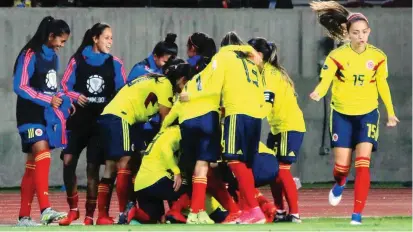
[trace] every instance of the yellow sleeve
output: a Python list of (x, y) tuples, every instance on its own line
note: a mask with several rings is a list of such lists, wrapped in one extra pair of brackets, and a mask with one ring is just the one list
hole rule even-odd
[(334, 62), (329, 55), (326, 59), (322, 68), (320, 76), (321, 80), (321, 81), (316, 88), (315, 91), (319, 94), (320, 98), (325, 96), (329, 88), (335, 74), (337, 70), (337, 67)]
[(255, 51), (255, 50), (252, 46), (248, 45), (229, 45), (224, 47), (223, 46), (220, 50), (220, 52), (223, 51), (221, 52), (232, 51), (238, 51), (250, 53)]
[[(224, 53), (219, 56), (215, 56), (208, 66), (211, 65), (210, 73), (206, 73), (198, 75), (191, 80), (195, 82), (197, 86), (198, 91), (189, 94), (189, 99), (192, 100), (198, 98), (204, 97), (208, 97), (220, 95), (223, 86), (226, 67), (225, 58), (228, 57), (228, 53)], [(201, 76), (206, 75), (208, 76)]]
[(161, 80), (161, 83), (158, 87), (157, 92), (158, 99), (158, 103), (166, 107), (171, 108), (172, 106), (173, 89), (171, 83), (166, 78), (163, 80)]
[(162, 142), (161, 153), (162, 157), (167, 165), (168, 169), (170, 169), (175, 175), (180, 174), (180, 170), (174, 157), (174, 153), (179, 149), (180, 134), (179, 127), (177, 126), (167, 130), (163, 135), (163, 140), (158, 142)]
[(161, 130), (163, 130), (170, 126), (179, 116), (180, 103), (178, 100), (172, 107), (170, 111), (166, 117), (164, 119), (162, 123)]
[(379, 94), (386, 108), (388, 115), (388, 117), (395, 116), (394, 108), (393, 107), (391, 95), (389, 87), (387, 80), (388, 74), (387, 63), (387, 59), (385, 56), (385, 59), (380, 63), (376, 73), (377, 86)]

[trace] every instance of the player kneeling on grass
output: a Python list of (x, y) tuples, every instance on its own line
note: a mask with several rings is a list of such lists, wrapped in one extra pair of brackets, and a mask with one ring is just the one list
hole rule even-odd
[[(138, 137), (143, 139), (143, 132), (138, 132), (135, 130), (139, 125), (143, 126), (151, 115), (159, 113), (162, 120), (169, 112), (172, 105), (172, 99), (175, 88), (173, 86), (183, 78), (181, 78), (187, 64), (183, 66), (177, 65), (185, 61), (176, 59), (176, 63), (172, 62), (167, 75), (149, 74), (143, 77), (137, 78), (123, 87), (109, 104), (105, 108), (98, 121), (102, 132), (102, 137), (105, 148), (106, 163), (104, 175), (100, 183), (98, 193), (98, 205), (99, 215), (96, 224), (104, 225), (114, 223), (113, 219), (108, 216), (108, 208), (110, 201), (110, 194), (115, 174), (116, 167), (118, 169), (116, 189), (119, 201), (119, 210), (121, 217), (125, 210), (128, 197), (129, 190), (132, 180), (129, 162), (134, 152), (135, 143), (140, 144)], [(135, 127), (132, 134), (131, 126)]]

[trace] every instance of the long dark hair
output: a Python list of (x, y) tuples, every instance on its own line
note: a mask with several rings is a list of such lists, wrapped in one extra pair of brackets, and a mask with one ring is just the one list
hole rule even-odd
[(59, 19), (54, 19), (51, 15), (43, 18), (38, 27), (34, 35), (26, 44), (20, 51), (15, 61), (13, 72), (13, 74), (15, 73), (19, 56), (25, 51), (30, 49), (36, 52), (40, 52), (42, 45), (46, 44), (51, 33), (54, 37), (61, 36), (65, 34), (70, 34), (70, 28), (68, 24), (63, 20)]
[(191, 46), (195, 48), (197, 55), (201, 56), (201, 58), (196, 64), (194, 68), (193, 66), (193, 74), (195, 74), (201, 72), (210, 62), (212, 58), (216, 53), (217, 48), (214, 40), (206, 34), (201, 32), (196, 32), (191, 35), (190, 35), (188, 39), (187, 46)]
[(283, 80), (290, 84), (290, 85), (294, 90), (295, 88), (294, 83), (293, 81), (288, 74), (286, 69), (280, 64), (278, 57), (277, 47), (276, 47), (275, 43), (267, 41), (265, 38), (258, 37), (252, 39), (248, 41), (248, 44), (252, 46), (257, 52), (261, 52), (263, 55), (263, 60), (276, 68), (281, 72)]
[(89, 29), (85, 32), (81, 45), (78, 48), (72, 57), (74, 57), (77, 55), (81, 54), (85, 47), (89, 46), (93, 46), (94, 44), (93, 38), (95, 37), (99, 37), (103, 32), (106, 28), (110, 28), (110, 26), (108, 24), (104, 23), (96, 23)]
[[(334, 1), (314, 1), (310, 3), (312, 10), (316, 12), (319, 20), (320, 24), (327, 29), (329, 36), (334, 39), (341, 41), (345, 39), (346, 31), (348, 32), (351, 26), (355, 22), (360, 21), (364, 21), (368, 24), (367, 17), (360, 13), (352, 13), (345, 8), (345, 7)], [(342, 28), (342, 24), (346, 24), (346, 28)]]
[(178, 51), (178, 47), (175, 42), (177, 35), (173, 33), (168, 33), (164, 41), (161, 41), (156, 44), (153, 50), (152, 54), (156, 55), (158, 57), (162, 56), (167, 55), (177, 56)]

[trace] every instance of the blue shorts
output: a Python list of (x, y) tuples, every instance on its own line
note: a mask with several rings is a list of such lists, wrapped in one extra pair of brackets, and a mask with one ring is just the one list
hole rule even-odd
[(180, 125), (181, 134), (182, 138), (181, 142), (181, 146), (183, 153), (180, 158), (179, 166), (187, 170), (194, 168), (196, 161), (201, 160), (201, 161), (216, 162), (221, 150), (220, 140), (221, 136), (221, 131), (219, 121), (219, 117), (218, 112), (211, 112), (204, 115), (184, 121)]
[(237, 114), (239, 115), (232, 115), (225, 117), (224, 124), (223, 145), (224, 149), (223, 154), (223, 158), (226, 160), (238, 160), (244, 162), (249, 166), (252, 164), (254, 157), (258, 152), (259, 145), (261, 132), (261, 124), (262, 120), (258, 118), (254, 118), (246, 115)]
[(99, 116), (98, 122), (100, 127), (102, 146), (104, 150), (105, 154), (105, 160), (117, 160), (124, 156), (132, 156), (134, 153), (135, 147), (134, 143), (136, 140), (134, 136), (137, 133), (132, 133), (131, 125), (129, 123), (117, 116), (110, 114)]
[(173, 188), (174, 181), (167, 177), (163, 177), (152, 185), (146, 188), (140, 190), (136, 192), (136, 196), (139, 204), (139, 208), (140, 208), (144, 211), (150, 216), (151, 220), (159, 220), (164, 213), (164, 200), (171, 201), (176, 201), (180, 196), (188, 191), (188, 186), (182, 184), (179, 190), (176, 193)]
[(332, 109), (330, 117), (330, 123), (331, 145), (333, 147), (351, 148), (354, 150), (357, 144), (364, 142), (368, 142), (373, 144), (373, 151), (377, 150), (378, 143), (377, 142), (379, 134), (379, 113), (378, 109), (376, 109), (367, 114), (351, 116), (342, 114)]
[(297, 160), (299, 155), (299, 151), (302, 144), (303, 139), (305, 132), (289, 131), (285, 132), (281, 132), (275, 135), (271, 133), (268, 134), (267, 143), (267, 147), (274, 150), (275, 153), (279, 162), (287, 163), (288, 164), (295, 163)]
[(32, 127), (24, 128), (24, 130), (20, 130), (19, 132), (21, 139), (22, 148), (22, 152), (27, 153), (31, 153), (32, 145), (38, 142), (43, 140), (48, 141), (48, 137), (45, 126), (38, 125)]
[(252, 168), (253, 173), (256, 187), (260, 187), (268, 184), (274, 181), (275, 179), (278, 175), (279, 169), (279, 165), (276, 156), (272, 154), (262, 153), (258, 153), (254, 159), (253, 163)]

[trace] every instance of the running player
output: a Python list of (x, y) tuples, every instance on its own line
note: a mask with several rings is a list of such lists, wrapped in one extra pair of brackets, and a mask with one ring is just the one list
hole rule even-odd
[(48, 194), (48, 186), (50, 163), (50, 148), (46, 129), (45, 108), (51, 106), (57, 109), (62, 103), (62, 99), (55, 95), (57, 88), (57, 74), (59, 63), (57, 51), (64, 46), (70, 35), (70, 29), (68, 25), (65, 21), (48, 16), (43, 19), (34, 35), (25, 46), (21, 49), (15, 62), (13, 73), (13, 85), (14, 91), (17, 95), (17, 102), (16, 117), (18, 130), (22, 140), (22, 151), (27, 154), (26, 167), (21, 184), (21, 202), (18, 222), (16, 226), (33, 226), (38, 225), (30, 218), (31, 205), (35, 192), (38, 198), (41, 215), (40, 219), (43, 224), (47, 224), (65, 217), (66, 213), (61, 213), (51, 209)]
[[(394, 112), (389, 86), (387, 82), (388, 73), (387, 64), (387, 57), (383, 51), (367, 43), (371, 31), (368, 20), (362, 13), (352, 13), (336, 2), (312, 2), (311, 7), (317, 13), (320, 22), (334, 39), (343, 39), (347, 32), (350, 42), (330, 52), (321, 71), (321, 82), (310, 95), (311, 99), (318, 101), (326, 94), (333, 80), (330, 122), (330, 128), (333, 149), (335, 157), (334, 176), (336, 182), (329, 194), (329, 203), (335, 207), (340, 201), (350, 167), (353, 149), (355, 152), (355, 170), (354, 205), (351, 224), (356, 225), (361, 224), (362, 219), (361, 215), (365, 205), (370, 185), (370, 160), (372, 151), (377, 151), (379, 129), (378, 94), (382, 99), (387, 111), (387, 127), (395, 127), (399, 121)], [(346, 25), (344, 30), (342, 24)]]
[[(279, 162), (279, 174), (276, 180), (270, 184), (273, 197), (277, 207), (277, 212), (276, 221), (290, 221), (298, 223), (301, 222), (298, 209), (298, 196), (297, 189), (290, 170), (291, 164), (297, 161), (304, 134), (306, 130), (303, 114), (297, 102), (297, 95), (294, 88), (294, 84), (285, 69), (280, 65), (276, 46), (263, 38), (254, 38), (248, 42), (255, 50), (261, 54), (265, 63), (262, 73), (264, 79), (266, 83), (266, 89), (265, 94), (269, 101), (273, 102), (272, 109), (267, 117), (271, 131), (268, 136), (267, 142), (267, 146), (275, 151)], [(289, 212), (287, 216), (283, 203), (283, 191), (289, 206)]]
[[(105, 152), (106, 165), (104, 175), (99, 185), (98, 196), (99, 214), (97, 224), (113, 224), (113, 219), (108, 216), (107, 210), (109, 205), (110, 193), (114, 178), (115, 170), (117, 166), (117, 179), (116, 190), (118, 194), (120, 215), (124, 213), (128, 197), (128, 192), (131, 185), (131, 175), (129, 162), (135, 148), (135, 143), (139, 143), (139, 138), (134, 137), (143, 136), (141, 132), (144, 123), (148, 121), (149, 117), (159, 112), (161, 120), (168, 114), (172, 105), (172, 100), (174, 89), (173, 85), (179, 80), (174, 74), (174, 72), (170, 72), (166, 77), (156, 74), (149, 74), (143, 77), (135, 79), (123, 87), (109, 104), (105, 108), (98, 121), (100, 125)], [(131, 133), (130, 128), (132, 125), (141, 130)], [(182, 60), (178, 59), (172, 65), (185, 62)]]
[(77, 185), (76, 180), (76, 168), (79, 156), (83, 149), (87, 146), (87, 183), (86, 212), (84, 222), (85, 225), (93, 225), (93, 215), (96, 207), (100, 165), (104, 163), (103, 154), (103, 150), (99, 145), (99, 132), (97, 122), (98, 117), (115, 94), (126, 82), (126, 77), (123, 63), (120, 59), (109, 54), (112, 44), (112, 30), (110, 26), (104, 23), (98, 23), (86, 31), (82, 43), (70, 60), (61, 84), (63, 91), (75, 101), (76, 113), (67, 121), (67, 128), (69, 136), (69, 141), (68, 145), (62, 152), (61, 156), (63, 160), (63, 179), (65, 184), (67, 196), (67, 200), (70, 210), (67, 218), (59, 222), (60, 225), (70, 225), (71, 222), (79, 218)]

